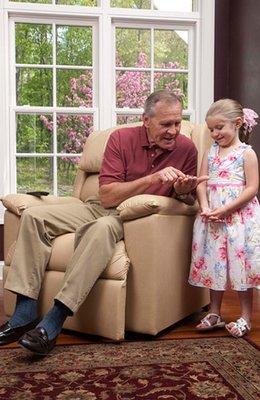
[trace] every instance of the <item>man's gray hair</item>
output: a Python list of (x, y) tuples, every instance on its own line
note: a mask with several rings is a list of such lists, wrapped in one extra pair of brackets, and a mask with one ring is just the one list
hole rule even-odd
[(144, 107), (144, 114), (150, 117), (154, 116), (154, 108), (157, 102), (164, 102), (170, 104), (180, 103), (182, 106), (182, 101), (180, 97), (179, 97), (174, 93), (167, 90), (159, 90), (154, 92), (146, 99)]

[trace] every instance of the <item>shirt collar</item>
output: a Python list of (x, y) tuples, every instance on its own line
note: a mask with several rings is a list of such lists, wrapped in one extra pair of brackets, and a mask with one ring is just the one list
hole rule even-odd
[(148, 139), (147, 130), (145, 126), (143, 124), (140, 128), (140, 136), (141, 146), (144, 147), (151, 147), (151, 145)]

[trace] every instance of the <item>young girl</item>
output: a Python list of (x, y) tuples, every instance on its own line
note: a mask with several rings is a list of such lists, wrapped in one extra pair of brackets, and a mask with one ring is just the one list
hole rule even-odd
[[(252, 302), (253, 288), (260, 284), (260, 207), (256, 197), (259, 177), (257, 155), (247, 143), (253, 127), (257, 124), (255, 120), (258, 116), (253, 110), (245, 109), (236, 101), (229, 99), (222, 99), (212, 104), (206, 115), (206, 120), (211, 136), (215, 143), (211, 147), (203, 156), (200, 175), (209, 175), (209, 180), (200, 184), (197, 189), (198, 199), (201, 211), (195, 220), (192, 253), (192, 260), (189, 281), (192, 285), (209, 288), (211, 304), (209, 313), (196, 328), (201, 331), (224, 327), (235, 337), (241, 337), (251, 329)], [(225, 289), (232, 289), (238, 292), (241, 309), (241, 317), (236, 321), (225, 324), (220, 315), (220, 310), (223, 296)]]

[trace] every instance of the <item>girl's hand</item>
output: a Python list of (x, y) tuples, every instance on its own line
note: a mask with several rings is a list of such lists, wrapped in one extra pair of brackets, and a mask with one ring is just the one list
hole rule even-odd
[(200, 215), (204, 217), (208, 217), (208, 216), (211, 212), (212, 210), (208, 207), (210, 206), (203, 206), (202, 208), (201, 206), (201, 211)]
[(224, 218), (228, 216), (230, 213), (226, 206), (222, 206), (224, 207), (220, 207), (216, 208), (207, 214), (207, 217), (209, 221), (216, 222), (223, 222)]
[(179, 176), (178, 177), (174, 183), (174, 188), (176, 193), (179, 194), (184, 194), (192, 192), (199, 184), (209, 179), (208, 175), (204, 175), (199, 177), (188, 175), (183, 176), (185, 177)]

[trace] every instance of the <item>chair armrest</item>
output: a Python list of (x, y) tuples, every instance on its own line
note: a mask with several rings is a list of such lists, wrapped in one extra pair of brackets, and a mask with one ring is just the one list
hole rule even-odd
[(124, 222), (124, 240), (127, 253), (131, 263), (127, 279), (126, 330), (155, 335), (162, 330), (193, 313), (209, 303), (208, 290), (190, 286), (188, 281), (191, 254), (193, 223), (196, 216), (186, 215), (165, 215), (153, 214), (146, 217)]
[(77, 198), (71, 196), (65, 197), (61, 197), (50, 195), (39, 198), (32, 195), (24, 194), (10, 194), (0, 198), (6, 209), (19, 216), (20, 216), (24, 210), (30, 207), (36, 206), (56, 204), (73, 203), (77, 202), (81, 202), (81, 200)]
[(152, 214), (171, 215), (195, 215), (198, 210), (198, 206), (197, 202), (191, 206), (184, 203), (176, 199), (164, 196), (144, 194), (131, 197), (120, 204), (117, 208), (123, 221), (127, 221), (147, 216)]

